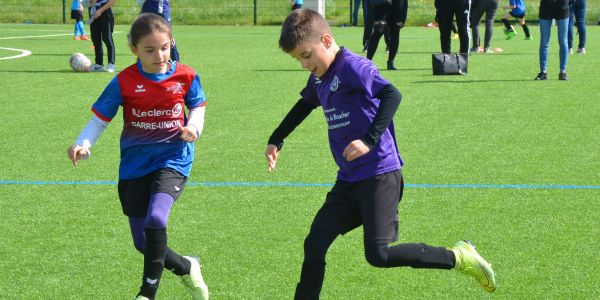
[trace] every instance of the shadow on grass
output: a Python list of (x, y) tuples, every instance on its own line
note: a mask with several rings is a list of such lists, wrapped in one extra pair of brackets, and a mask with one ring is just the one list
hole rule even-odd
[(307, 72), (306, 70), (300, 69), (256, 69), (251, 71), (255, 72)]
[(60, 69), (58, 70), (0, 70), (0, 74), (5, 73), (39, 73), (37, 74), (46, 73), (64, 73), (83, 74), (91, 74), (100, 73), (115, 74), (117, 73), (99, 72), (74, 72), (73, 70), (69, 69)]
[[(522, 82), (525, 80), (521, 79), (495, 79), (493, 80), (459, 80), (461, 81), (453, 80), (434, 80), (416, 81), (410, 82), (412, 83), (419, 84), (440, 83), (472, 83), (493, 82)], [(449, 76), (457, 77), (461, 77), (463, 76), (455, 75), (450, 75)], [(430, 76), (434, 76), (432, 75), (427, 75)]]

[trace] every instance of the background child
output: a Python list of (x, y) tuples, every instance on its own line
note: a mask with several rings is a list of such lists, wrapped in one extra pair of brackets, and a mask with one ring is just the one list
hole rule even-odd
[(530, 40), (531, 38), (530, 32), (525, 20), (526, 9), (525, 0), (509, 0), (509, 6), (504, 7), (505, 10), (510, 10), (510, 12), (502, 16), (502, 21), (505, 27), (504, 33), (508, 37), (505, 39), (512, 39), (517, 33), (514, 29), (514, 27), (509, 23), (508, 18), (512, 17), (517, 18), (524, 31), (526, 40)]
[(83, 10), (82, 1), (80, 0), (73, 0), (72, 2), (71, 13), (71, 19), (77, 20), (75, 21), (74, 30), (74, 40), (88, 40), (83, 22)]
[(459, 241), (453, 248), (435, 247), (420, 243), (388, 245), (398, 239), (398, 205), (403, 193), (402, 163), (396, 144), (393, 117), (401, 99), (399, 91), (379, 74), (378, 70), (369, 60), (337, 46), (328, 24), (322, 16), (312, 10), (300, 9), (292, 12), (286, 19), (282, 28), (279, 44), (282, 49), (300, 62), (303, 68), (311, 72), (306, 86), (300, 93), (302, 97), (293, 107), (270, 137), (265, 153), (268, 164), (268, 171), (273, 171), (285, 138), (318, 106), (322, 106), (328, 126), (329, 147), (339, 168), (336, 182), (326, 197), (325, 202), (315, 217), (304, 243), (304, 261), (295, 294), (295, 299), (318, 299), (324, 280), (327, 250), (339, 234), (344, 234), (362, 225), (364, 230), (364, 247), (366, 260), (373, 266), (384, 268), (406, 266), (415, 268), (456, 269), (477, 279), (482, 287), (490, 292), (495, 290), (495, 277), (490, 265), (480, 256), (469, 242)]
[[(115, 72), (115, 47), (112, 36), (114, 25), (114, 19), (111, 7), (113, 6), (116, 0), (90, 0), (90, 5), (89, 12), (90, 18), (87, 23), (90, 23), (91, 36), (94, 47), (95, 55), (95, 63), (90, 66), (90, 72)], [(108, 64), (106, 68), (104, 68), (103, 61), (103, 48), (102, 43), (103, 41), (107, 48)]]
[[(172, 21), (170, 15), (170, 7), (169, 0), (137, 0), (140, 5), (142, 6), (141, 13), (153, 13), (157, 14), (161, 16), (168, 22), (171, 27), (172, 25)], [(173, 38), (171, 45), (171, 59), (178, 62), (180, 61), (179, 53), (176, 46), (175, 40)]]
[(303, 4), (303, 0), (291, 0), (291, 10), (293, 10), (301, 8)]
[[(123, 213), (128, 216), (135, 248), (144, 255), (143, 279), (137, 299), (154, 299), (165, 267), (181, 278), (191, 291), (194, 299), (208, 299), (208, 289), (202, 277), (198, 259), (179, 255), (167, 247), (167, 233), (166, 229), (169, 213), (175, 201), (182, 193), (191, 170), (194, 153), (194, 143), (198, 138), (203, 128), (206, 99), (198, 75), (190, 67), (170, 61), (171, 30), (169, 24), (161, 17), (154, 14), (142, 14), (133, 22), (129, 36), (131, 51), (138, 57), (138, 61), (124, 70), (111, 81), (92, 107), (94, 115), (74, 144), (68, 150), (68, 156), (76, 167), (79, 160), (88, 158), (91, 147), (117, 113), (119, 106), (123, 107), (124, 125), (120, 143), (121, 149), (118, 190)], [(189, 119), (185, 116), (184, 105), (189, 109)]]

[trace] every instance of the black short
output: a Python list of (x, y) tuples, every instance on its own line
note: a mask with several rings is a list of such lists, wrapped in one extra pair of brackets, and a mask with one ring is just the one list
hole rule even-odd
[(182, 193), (188, 178), (173, 169), (161, 169), (142, 177), (126, 180), (119, 180), (118, 185), (118, 191), (123, 213), (129, 217), (144, 218), (147, 213), (149, 204), (150, 196), (156, 193), (165, 193), (169, 194), (176, 200)]
[(516, 14), (511, 11), (511, 12), (508, 13), (515, 18), (516, 18), (520, 19), (525, 17), (525, 14), (524, 13), (519, 15)]
[(404, 187), (401, 169), (376, 176), (354, 183), (349, 183), (337, 180), (332, 190), (327, 194), (325, 202), (313, 220), (312, 227), (323, 229), (340, 234), (344, 234), (362, 225), (364, 230), (364, 244), (383, 243), (390, 243), (398, 240), (398, 205), (401, 199)]
[(81, 21), (83, 20), (83, 16), (81, 11), (79, 10), (71, 10), (71, 19), (75, 19), (77, 21)]

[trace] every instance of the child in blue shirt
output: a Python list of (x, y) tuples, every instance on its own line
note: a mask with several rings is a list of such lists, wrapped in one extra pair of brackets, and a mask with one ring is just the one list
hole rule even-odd
[(509, 23), (508, 18), (513, 17), (518, 19), (519, 23), (522, 27), (525, 34), (525, 40), (531, 40), (531, 36), (525, 19), (526, 9), (525, 0), (509, 0), (509, 5), (502, 8), (510, 11), (502, 17), (502, 21), (505, 27), (504, 33), (507, 37), (506, 40), (512, 39), (517, 33), (514, 29), (514, 27)]

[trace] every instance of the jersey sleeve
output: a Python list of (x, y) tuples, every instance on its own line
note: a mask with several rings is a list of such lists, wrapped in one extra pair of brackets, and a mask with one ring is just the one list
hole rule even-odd
[(351, 85), (365, 92), (365, 94), (372, 98), (380, 92), (384, 88), (391, 83), (384, 78), (383, 78), (376, 67), (372, 63), (368, 62), (366, 62), (359, 64), (348, 64), (348, 70), (344, 71), (347, 74), (350, 81)]
[(186, 106), (190, 109), (198, 107), (204, 105), (206, 101), (206, 97), (202, 87), (201, 82), (199, 77), (196, 73), (190, 85), (190, 87), (185, 96), (185, 100)]
[(301, 97), (307, 102), (316, 106), (321, 106), (321, 104), (318, 98), (317, 92), (316, 89), (316, 78), (314, 75), (310, 75), (310, 76), (305, 87), (300, 93)]
[(114, 117), (118, 111), (119, 107), (123, 102), (120, 88), (117, 75), (109, 83), (103, 92), (93, 105), (92, 110), (97, 117), (106, 122), (110, 122)]

